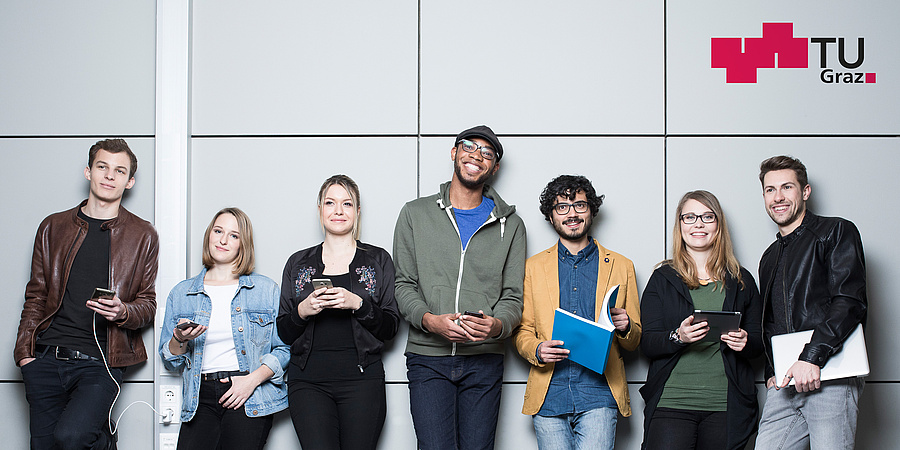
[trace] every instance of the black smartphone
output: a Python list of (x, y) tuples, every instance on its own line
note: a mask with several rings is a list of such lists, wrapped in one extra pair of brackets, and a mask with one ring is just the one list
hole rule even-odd
[(484, 316), (483, 314), (478, 312), (474, 312), (466, 310), (463, 314), (463, 315), (475, 317), (479, 318), (483, 318)]
[(93, 292), (91, 299), (94, 300), (105, 297), (113, 298), (116, 294), (115, 291), (104, 288), (96, 287)]
[(199, 325), (198, 323), (191, 321), (187, 321), (176, 324), (176, 328), (177, 328), (184, 331), (190, 329)]

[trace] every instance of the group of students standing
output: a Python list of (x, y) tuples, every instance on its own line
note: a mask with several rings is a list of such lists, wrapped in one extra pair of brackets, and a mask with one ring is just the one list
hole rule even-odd
[[(645, 400), (644, 449), (742, 449), (758, 429), (759, 413), (751, 361), (764, 353), (763, 302), (753, 276), (737, 262), (724, 210), (712, 192), (688, 191), (677, 204), (670, 259), (660, 263), (649, 279), (639, 306), (632, 262), (600, 245), (587, 234), (603, 200), (585, 177), (563, 175), (551, 181), (541, 196), (541, 211), (561, 237), (557, 245), (532, 257), (524, 266), (524, 224), (486, 182), (498, 169), (503, 147), (490, 129), (481, 125), (460, 133), (453, 147), (454, 173), (438, 194), (408, 203), (401, 212), (394, 235), (398, 272), (386, 250), (359, 241), (360, 192), (353, 180), (341, 174), (328, 178), (319, 190), (318, 206), (325, 242), (292, 255), (285, 266), (280, 293), (272, 280), (253, 273), (252, 228), (244, 212), (228, 207), (215, 215), (204, 237), (204, 271), (174, 288), (168, 299), (160, 353), (169, 369), (185, 371), (185, 401), (179, 448), (194, 448), (218, 434), (220, 443), (241, 443), (234, 448), (262, 448), (272, 424), (271, 414), (287, 406), (303, 448), (363, 449), (376, 447), (387, 412), (381, 354), (384, 343), (396, 335), (401, 312), (411, 325), (407, 359), (411, 407), (419, 448), (493, 448), (502, 377), (503, 339), (513, 336), (519, 353), (532, 364), (522, 412), (533, 416), (539, 449), (613, 448), (617, 412), (631, 414), (620, 350), (640, 348), (651, 364), (641, 393)], [(606, 372), (601, 375), (568, 361), (563, 342), (552, 340), (552, 312), (557, 306), (593, 321), (599, 314), (595, 302), (614, 284), (620, 284), (620, 298), (610, 312), (617, 333)], [(805, 214), (805, 199), (785, 198), (784, 192), (766, 208), (780, 226), (799, 226)], [(741, 312), (740, 329), (708, 338), (709, 324), (694, 319), (694, 310)], [(800, 161), (780, 156), (765, 162), (760, 178), (765, 190), (805, 189), (795, 180), (766, 187), (765, 174), (777, 170), (792, 172)], [(455, 244), (445, 246), (447, 227), (452, 225)], [(482, 232), (491, 243), (469, 241)], [(784, 417), (763, 419), (775, 428)], [(854, 310), (858, 323), (864, 315), (864, 307)], [(178, 325), (189, 322), (198, 324), (182, 331)], [(791, 448), (786, 436), (777, 444)], [(323, 277), (331, 284), (316, 287)]]
[[(263, 449), (273, 422), (273, 413), (288, 409), (301, 446), (310, 449), (375, 449), (386, 418), (385, 374), (381, 355), (385, 342), (396, 336), (401, 316), (411, 325), (406, 350), (411, 412), (419, 449), (492, 449), (499, 415), (506, 338), (512, 338), (520, 355), (531, 364), (522, 412), (532, 416), (539, 449), (614, 448), (616, 417), (632, 415), (621, 351), (639, 348), (651, 362), (644, 387), (644, 449), (742, 449), (759, 427), (757, 449), (853, 448), (861, 379), (821, 381), (819, 370), (866, 315), (865, 266), (858, 230), (848, 220), (815, 216), (805, 208), (810, 191), (804, 165), (792, 157), (774, 157), (762, 162), (760, 175), (767, 212), (779, 227), (778, 240), (766, 251), (760, 264), (761, 296), (753, 277), (736, 259), (724, 210), (715, 195), (703, 190), (687, 192), (677, 205), (670, 258), (656, 266), (639, 303), (633, 262), (599, 244), (589, 233), (603, 199), (584, 176), (561, 175), (542, 191), (540, 210), (559, 236), (557, 244), (526, 259), (524, 222), (487, 182), (498, 171), (504, 148), (492, 130), (482, 124), (459, 133), (450, 152), (454, 172), (438, 193), (407, 202), (396, 221), (393, 252), (359, 241), (360, 190), (351, 178), (337, 174), (324, 181), (316, 197), (324, 242), (293, 254), (285, 264), (281, 285), (256, 272), (252, 224), (238, 207), (216, 212), (203, 236), (202, 272), (174, 286), (167, 299), (158, 351), (166, 368), (183, 374), (183, 400), (178, 449)], [(15, 353), (31, 408), (32, 448), (115, 448), (115, 428), (107, 425), (125, 368), (147, 358), (138, 331), (153, 320), (158, 243), (154, 229), (119, 206), (123, 191), (133, 186), (137, 160), (122, 140), (105, 140), (92, 146), (84, 176), (92, 183), (89, 198), (77, 208), (49, 216), (39, 228)], [(616, 331), (603, 375), (569, 361), (564, 342), (552, 339), (553, 311), (559, 307), (591, 321), (599, 317), (604, 293), (619, 284), (619, 298), (609, 312)], [(773, 335), (813, 329), (813, 337), (782, 381), (775, 378), (769, 341)], [(708, 323), (694, 319), (694, 310), (741, 312), (740, 329), (710, 337)], [(751, 360), (766, 353), (767, 404), (760, 420)]]

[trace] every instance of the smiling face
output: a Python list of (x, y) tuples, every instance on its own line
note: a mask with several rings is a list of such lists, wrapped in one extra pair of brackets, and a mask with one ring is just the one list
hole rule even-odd
[(767, 213), (778, 226), (782, 236), (789, 234), (801, 224), (806, 210), (806, 203), (811, 192), (811, 185), (800, 186), (795, 171), (788, 169), (766, 172), (763, 181), (763, 193)]
[(320, 217), (326, 233), (336, 235), (343, 235), (349, 233), (353, 233), (354, 226), (358, 217), (359, 209), (354, 203), (353, 199), (344, 187), (340, 185), (334, 184), (329, 187), (325, 192), (320, 207)]
[[(499, 169), (499, 163), (496, 157), (494, 160), (485, 160), (482, 156), (480, 151), (476, 151), (469, 153), (461, 149), (459, 144), (452, 148), (451, 153), (451, 157), (454, 162), (454, 179), (458, 181), (465, 187), (471, 189), (478, 188), (485, 184), (490, 177)], [(493, 148), (488, 141), (478, 138), (473, 138), (468, 140), (475, 142), (479, 146), (489, 148)]]
[(718, 221), (716, 220), (710, 223), (704, 223), (701, 218), (704, 214), (711, 214), (715, 217), (712, 209), (693, 199), (689, 199), (684, 204), (679, 214), (679, 218), (687, 214), (692, 214), (696, 216), (696, 221), (692, 224), (686, 224), (679, 219), (681, 234), (685, 247), (691, 252), (707, 252), (712, 248), (718, 233)]
[(215, 265), (221, 265), (230, 266), (234, 264), (240, 254), (241, 244), (241, 237), (238, 223), (236, 218), (232, 214), (224, 213), (217, 217), (209, 234), (209, 238), (208, 245), (210, 254)]
[[(573, 242), (585, 240), (592, 223), (591, 209), (587, 208), (585, 212), (581, 213), (577, 212), (574, 206), (570, 206), (566, 214), (558, 214), (555, 210), (551, 211), (551, 223), (562, 240)], [(562, 196), (557, 196), (556, 206), (561, 203), (568, 204), (574, 204), (580, 202), (588, 203), (584, 191), (579, 191), (575, 196), (574, 201)]]
[(134, 185), (135, 179), (129, 176), (131, 160), (126, 152), (112, 153), (100, 148), (95, 157), (91, 167), (85, 167), (84, 176), (90, 183), (89, 196), (94, 200), (111, 203), (120, 201), (126, 189), (130, 189)]

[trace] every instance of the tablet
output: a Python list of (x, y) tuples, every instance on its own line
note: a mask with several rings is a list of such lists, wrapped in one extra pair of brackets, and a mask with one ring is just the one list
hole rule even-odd
[(707, 322), (710, 331), (699, 342), (720, 342), (720, 336), (731, 331), (739, 331), (742, 316), (740, 312), (726, 311), (717, 311), (695, 310), (693, 314), (694, 318), (692, 323)]

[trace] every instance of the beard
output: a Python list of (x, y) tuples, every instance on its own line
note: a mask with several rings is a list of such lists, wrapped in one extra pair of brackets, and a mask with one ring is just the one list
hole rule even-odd
[(584, 226), (580, 229), (573, 230), (566, 227), (565, 224), (572, 221), (583, 221), (579, 218), (570, 218), (560, 221), (555, 220), (552, 222), (554, 228), (560, 237), (566, 240), (577, 241), (585, 237), (589, 232), (592, 222), (592, 218), (589, 216), (583, 220)]
[(473, 180), (465, 177), (462, 167), (461, 158), (458, 158), (454, 164), (454, 170), (456, 177), (464, 187), (471, 189), (475, 189), (483, 186), (488, 181), (491, 176), (490, 166), (481, 176)]

